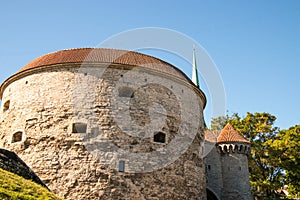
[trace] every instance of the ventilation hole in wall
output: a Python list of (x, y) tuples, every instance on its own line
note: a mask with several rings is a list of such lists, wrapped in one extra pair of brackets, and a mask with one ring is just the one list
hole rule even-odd
[(124, 172), (125, 170), (125, 161), (119, 161), (119, 172)]
[(173, 86), (171, 86), (171, 89), (173, 89)]
[(73, 123), (72, 128), (72, 133), (86, 133), (87, 131), (87, 124), (83, 123)]
[(184, 90), (182, 88), (182, 93), (184, 93)]
[(147, 82), (147, 78), (145, 78), (144, 81)]
[(121, 74), (120, 77), (123, 77), (123, 74)]
[(17, 132), (13, 134), (11, 143), (14, 143), (22, 141), (23, 133), (20, 131)]
[(206, 166), (208, 167), (208, 170), (211, 170), (211, 165)]
[(163, 143), (167, 142), (166, 141), (166, 134), (162, 132), (156, 132), (158, 133), (154, 134), (154, 142)]
[(84, 73), (84, 76), (87, 76), (87, 73)]
[(132, 88), (125, 86), (121, 86), (123, 87), (119, 87), (118, 92), (119, 97), (124, 97), (133, 98), (134, 96), (134, 92)]
[(240, 172), (242, 169), (240, 166), (239, 168)]
[(3, 106), (3, 110), (4, 112), (8, 110), (10, 107), (10, 100), (9, 100), (5, 102)]
[(26, 81), (25, 84), (28, 84), (28, 81)]

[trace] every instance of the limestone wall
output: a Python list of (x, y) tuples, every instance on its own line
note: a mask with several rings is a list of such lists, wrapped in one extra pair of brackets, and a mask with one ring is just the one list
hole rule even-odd
[[(120, 76), (125, 78), (129, 68), (115, 66), (105, 69), (101, 76), (95, 76), (92, 71), (84, 72), (76, 65), (59, 65), (59, 66), (37, 71), (15, 80), (5, 89), (2, 101), (0, 134), (1, 142), (0, 147), (15, 151), (36, 173), (53, 192), (67, 199), (205, 199), (205, 183), (204, 166), (200, 150), (203, 144), (203, 119), (202, 110), (204, 102), (190, 85), (166, 75), (145, 71), (149, 76), (128, 77), (120, 80)], [(200, 110), (199, 115), (194, 115), (190, 110), (184, 111), (179, 109), (184, 105), (197, 106)], [(137, 85), (142, 79), (145, 83), (138, 86), (133, 96), (129, 96), (130, 90), (124, 86)], [(156, 119), (165, 119), (156, 123), (162, 128), (158, 130), (150, 124)], [(152, 77), (160, 77), (159, 81), (168, 80), (166, 83), (154, 84)], [(185, 95), (196, 94), (196, 104), (191, 99), (186, 99)], [(187, 119), (195, 119), (199, 122), (195, 128), (192, 120), (188, 123)], [(122, 89), (115, 89), (118, 84), (122, 84), (124, 91), (122, 96)], [(120, 160), (124, 165), (124, 172), (120, 172)], [(153, 138), (156, 133), (159, 140), (165, 142), (158, 142)], [(151, 115), (153, 105), (157, 107)], [(84, 129), (86, 124), (86, 130), (81, 134), (80, 130)], [(176, 87), (175, 95), (171, 90)], [(188, 130), (197, 130), (194, 134)]]
[(210, 190), (219, 198), (222, 196), (223, 180), (222, 175), (222, 164), (220, 158), (220, 154), (217, 150), (217, 149), (214, 142), (213, 144), (214, 146), (209, 153), (205, 158), (206, 170), (207, 184), (207, 188)]
[(222, 169), (223, 173), (223, 188), (222, 199), (231, 200), (240, 199), (249, 200), (253, 199), (250, 190), (249, 174), (248, 167), (248, 160), (246, 155), (241, 153), (235, 152), (236, 153), (229, 152), (231, 153), (226, 153), (221, 155)]

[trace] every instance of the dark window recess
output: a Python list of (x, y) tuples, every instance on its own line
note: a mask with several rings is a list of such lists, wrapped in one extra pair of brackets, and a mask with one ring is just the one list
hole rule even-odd
[(129, 87), (123, 86), (124, 87), (119, 87), (118, 92), (119, 97), (125, 97), (132, 98), (134, 97), (134, 93), (133, 89)]
[(211, 170), (211, 165), (206, 166), (208, 167), (208, 170)]
[(125, 170), (125, 161), (119, 161), (119, 172), (124, 172)]
[(19, 132), (14, 133), (12, 137), (12, 143), (18, 142), (22, 141), (23, 133), (19, 131)]
[(3, 111), (7, 111), (10, 107), (10, 101), (9, 100), (5, 102), (3, 107)]
[(87, 124), (83, 123), (73, 123), (72, 129), (72, 133), (86, 133), (87, 131)]
[(166, 134), (161, 132), (159, 132), (155, 134), (154, 137), (154, 142), (165, 143), (166, 141)]

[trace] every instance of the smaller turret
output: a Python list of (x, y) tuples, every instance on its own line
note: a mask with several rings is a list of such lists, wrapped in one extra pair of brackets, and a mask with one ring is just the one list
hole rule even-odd
[(251, 194), (249, 178), (248, 161), (247, 155), (251, 154), (250, 153), (250, 142), (247, 140), (237, 131), (228, 123), (223, 129), (219, 135), (217, 139), (217, 147), (220, 154), (222, 170), (223, 187), (222, 192), (222, 199), (227, 200), (234, 200), (239, 199), (249, 200), (253, 199)]
[(238, 153), (248, 155), (250, 154), (250, 142), (243, 137), (239, 132), (234, 129), (232, 125), (228, 123), (222, 130), (220, 134), (217, 139), (217, 144), (221, 153)]

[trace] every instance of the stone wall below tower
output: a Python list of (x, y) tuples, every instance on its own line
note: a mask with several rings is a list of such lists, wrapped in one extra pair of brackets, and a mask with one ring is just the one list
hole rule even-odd
[(248, 159), (246, 154), (235, 152), (236, 153), (230, 152), (228, 153), (221, 153), (222, 171), (223, 184), (222, 199), (227, 200), (234, 200), (238, 199), (251, 200), (253, 199), (250, 189), (249, 173), (248, 166)]

